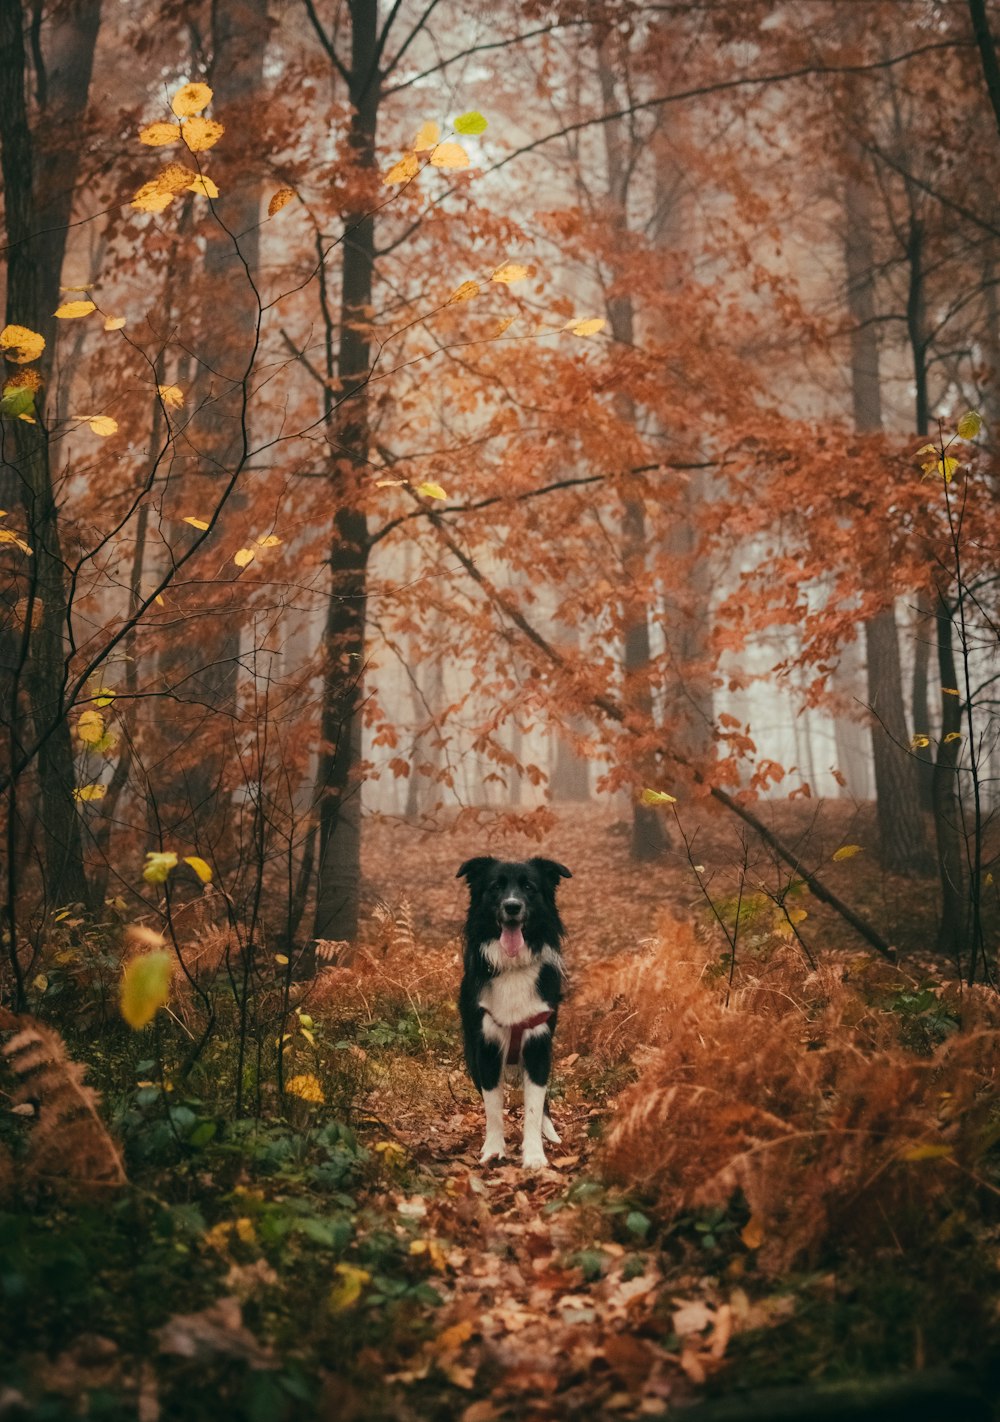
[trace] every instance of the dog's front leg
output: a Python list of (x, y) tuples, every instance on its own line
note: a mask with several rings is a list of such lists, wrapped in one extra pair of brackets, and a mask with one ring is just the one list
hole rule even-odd
[(486, 1120), (486, 1137), (480, 1156), (481, 1164), (493, 1158), (504, 1158), (506, 1154), (503, 1105), (503, 1049), (499, 1043), (483, 1039), (479, 1055), (479, 1066), (480, 1088), (484, 1103)]
[(525, 1039), (523, 1051), (524, 1074), (523, 1079), (524, 1104), (523, 1123), (522, 1164), (526, 1168), (541, 1168), (547, 1165), (543, 1142), (544, 1107), (551, 1062), (551, 1036), (547, 1027)]

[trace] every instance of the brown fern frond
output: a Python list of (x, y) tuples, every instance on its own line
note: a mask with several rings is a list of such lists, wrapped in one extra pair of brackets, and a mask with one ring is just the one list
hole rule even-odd
[(60, 1035), (30, 1018), (20, 1018), (22, 1029), (4, 1045), (3, 1052), (19, 1081), (13, 1095), (15, 1104), (36, 1104), (38, 1121), (33, 1127), (24, 1175), (25, 1181), (41, 1183), (61, 1193), (74, 1195), (100, 1193), (128, 1183), (121, 1156), (98, 1112), (98, 1094), (83, 1083), (84, 1067), (70, 1060)]
[(412, 905), (408, 899), (402, 899), (394, 917), (393, 940), (394, 949), (407, 953), (412, 952), (415, 947), (415, 934), (412, 909)]

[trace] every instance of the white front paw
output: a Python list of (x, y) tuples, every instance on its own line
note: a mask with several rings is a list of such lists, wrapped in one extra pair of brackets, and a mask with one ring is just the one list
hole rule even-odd
[(526, 1169), (546, 1169), (548, 1162), (543, 1148), (540, 1143), (532, 1146), (524, 1145), (522, 1152), (522, 1167)]
[(506, 1155), (505, 1141), (502, 1137), (496, 1138), (488, 1136), (480, 1154), (480, 1163), (484, 1164), (494, 1158), (503, 1159)]
[(553, 1124), (550, 1117), (546, 1115), (543, 1117), (542, 1126), (542, 1134), (545, 1139), (555, 1144), (561, 1143), (561, 1138)]

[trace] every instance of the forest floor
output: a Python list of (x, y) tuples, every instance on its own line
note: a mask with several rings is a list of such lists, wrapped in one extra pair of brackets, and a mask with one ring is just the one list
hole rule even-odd
[[(127, 1064), (139, 1087), (116, 1097), (123, 1064), (109, 1048), (90, 1051), (88, 1065), (125, 1143), (133, 1194), (113, 1206), (0, 1211), (0, 1338), (0, 1417), (186, 1422), (219, 1415), (259, 1422), (310, 1416), (342, 1422), (506, 1422), (673, 1415), (705, 1396), (740, 1396), (774, 1383), (814, 1387), (932, 1370), (1000, 1357), (1000, 1232), (949, 1203), (939, 1231), (914, 1245), (899, 1228), (878, 1251), (820, 1250), (806, 1269), (758, 1269), (756, 1223), (742, 1203), (670, 1215), (642, 1190), (615, 1182), (601, 1154), (609, 1125), (641, 1066), (642, 1050), (616, 1050), (630, 1019), (614, 998), (615, 973), (685, 921), (687, 939), (725, 974), (728, 948), (707, 899), (726, 917), (738, 893), (760, 890), (767, 928), (790, 876), (729, 817), (707, 805), (689, 811), (666, 859), (650, 867), (630, 863), (628, 826), (594, 805), (560, 807), (537, 838), (466, 816), (458, 826), (370, 822), (365, 849), (366, 936), (355, 964), (326, 966), (302, 991), (290, 1065), (301, 1084), (282, 1121), (224, 1122), (206, 1080), (183, 1096), (155, 1083), (151, 1059)], [(507, 1141), (514, 1160), (481, 1167), (482, 1107), (462, 1069), (456, 1006), (466, 889), (455, 873), (463, 859), (490, 851), (508, 857), (548, 854), (572, 869), (559, 894), (567, 932), (568, 991), (555, 1042), (551, 1113), (562, 1137), (543, 1171), (518, 1167), (519, 1092), (510, 1092)], [(915, 990), (940, 969), (925, 938), (935, 886), (894, 881), (877, 871), (869, 809), (795, 802), (769, 811), (786, 841), (905, 952), (902, 980)], [(865, 947), (831, 912), (809, 898), (788, 950), (856, 964)], [(941, 1417), (989, 1417), (977, 1401), (966, 1413), (950, 1399)], [(795, 1415), (812, 1416), (817, 1399), (809, 1392)], [(937, 997), (918, 1020), (939, 1023)], [(748, 925), (736, 953), (755, 951)], [(849, 859), (831, 857), (846, 844), (861, 846)]]

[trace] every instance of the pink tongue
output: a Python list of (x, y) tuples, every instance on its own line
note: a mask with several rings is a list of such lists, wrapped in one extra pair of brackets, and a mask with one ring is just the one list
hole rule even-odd
[(505, 951), (509, 956), (514, 957), (519, 954), (524, 945), (523, 933), (519, 927), (503, 928), (501, 932), (501, 943)]

